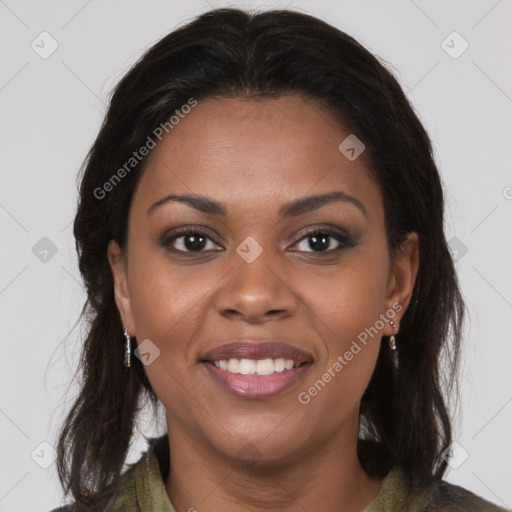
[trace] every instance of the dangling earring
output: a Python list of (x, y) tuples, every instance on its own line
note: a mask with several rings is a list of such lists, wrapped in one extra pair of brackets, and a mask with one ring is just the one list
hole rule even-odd
[(128, 333), (127, 328), (125, 328), (124, 335), (125, 339), (124, 344), (124, 367), (129, 368), (131, 363), (130, 359), (131, 347), (131, 339), (129, 334)]
[[(392, 350), (396, 350), (396, 344), (395, 337), (396, 336), (392, 335), (389, 340), (389, 345)], [(395, 335), (396, 334), (398, 333), (398, 329), (394, 322), (390, 320), (390, 324), (394, 327), (395, 331)]]

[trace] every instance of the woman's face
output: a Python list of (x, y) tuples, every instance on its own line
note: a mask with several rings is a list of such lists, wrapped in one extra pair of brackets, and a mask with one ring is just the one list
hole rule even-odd
[[(390, 319), (398, 326), (410, 300), (418, 266), (417, 236), (412, 232), (392, 267), (388, 254), (382, 193), (359, 156), (350, 150), (350, 139), (338, 148), (350, 134), (314, 101), (289, 96), (271, 100), (213, 99), (200, 101), (153, 150), (135, 193), (128, 220), (128, 239), (124, 254), (112, 241), (108, 253), (115, 276), (116, 301), (124, 323), (137, 339), (150, 383), (166, 410), (169, 435), (178, 434), (230, 458), (261, 458), (267, 460), (287, 460), (337, 439), (357, 439), (360, 401), (374, 369), (382, 337), (394, 334)], [(168, 199), (169, 195), (201, 198), (194, 201)], [(333, 195), (333, 199), (309, 199), (321, 195)], [(284, 345), (260, 344), (270, 340)], [(190, 228), (188, 235), (176, 231)], [(318, 227), (318, 234), (307, 233)]]

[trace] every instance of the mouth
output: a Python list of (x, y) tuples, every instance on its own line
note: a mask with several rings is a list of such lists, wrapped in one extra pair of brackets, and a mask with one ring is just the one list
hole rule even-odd
[(216, 348), (200, 356), (199, 362), (208, 372), (209, 376), (224, 389), (237, 396), (247, 398), (268, 398), (280, 394), (294, 386), (298, 381), (302, 379), (305, 372), (312, 366), (314, 359), (311, 354), (289, 345), (274, 341), (258, 342), (244, 340), (226, 344)]

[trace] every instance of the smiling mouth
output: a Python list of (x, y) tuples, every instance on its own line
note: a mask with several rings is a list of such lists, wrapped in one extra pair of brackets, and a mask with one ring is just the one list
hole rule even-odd
[(237, 397), (247, 399), (268, 399), (280, 395), (293, 388), (303, 379), (305, 374), (313, 365), (313, 361), (295, 362), (291, 359), (278, 358), (274, 359), (268, 358), (258, 360), (230, 358), (213, 361), (200, 361), (201, 366), (207, 370), (207, 375), (222, 389)]
[(311, 361), (294, 361), (293, 359), (277, 358), (254, 359), (238, 358), (231, 358), (227, 359), (221, 359), (213, 361), (202, 361), (205, 363), (212, 365), (221, 370), (236, 375), (245, 375), (266, 376), (275, 374), (298, 368), (301, 366), (311, 364)]
[(206, 375), (210, 378), (224, 390), (238, 397), (253, 399), (263, 399), (273, 397), (293, 388), (314, 364), (314, 354), (288, 344), (273, 340), (237, 340), (216, 347), (202, 354), (197, 362), (207, 370)]

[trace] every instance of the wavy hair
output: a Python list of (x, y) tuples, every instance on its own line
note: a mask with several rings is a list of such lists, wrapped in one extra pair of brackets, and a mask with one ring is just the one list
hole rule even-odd
[(410, 304), (404, 315), (397, 341), (397, 356), (382, 342), (374, 373), (360, 403), (361, 426), (358, 444), (358, 457), (368, 474), (384, 476), (394, 464), (403, 468), (410, 488), (418, 489), (446, 472), (447, 462), (441, 455), (453, 440), (448, 401), (455, 388), (458, 399), (458, 375), (463, 322), (465, 310), (453, 261), (443, 231), (444, 195), (429, 136), (390, 69), (352, 37), (315, 17), (289, 10), (274, 10), (252, 13), (236, 9), (216, 9), (203, 14), (159, 40), (132, 67), (114, 88), (102, 127), (81, 168), (79, 198), (74, 227), (79, 267), (88, 294), (82, 312), (88, 326), (80, 359), (80, 391), (58, 434), (57, 463), (59, 477), (66, 494), (72, 493), (78, 510), (92, 510), (107, 503), (116, 491), (144, 396), (155, 406), (158, 402), (140, 361), (134, 358), (129, 374), (123, 371), (123, 327), (114, 299), (113, 277), (107, 257), (107, 245), (113, 239), (124, 248), (131, 200), (146, 163), (147, 156), (102, 198), (98, 192), (147, 140), (148, 136), (192, 97), (199, 101), (206, 98), (239, 97), (250, 99), (269, 99), (295, 93), (322, 106), (365, 144), (364, 161), (382, 191), (388, 247), (393, 256), (409, 232), (416, 231), (419, 237), (420, 265)]

